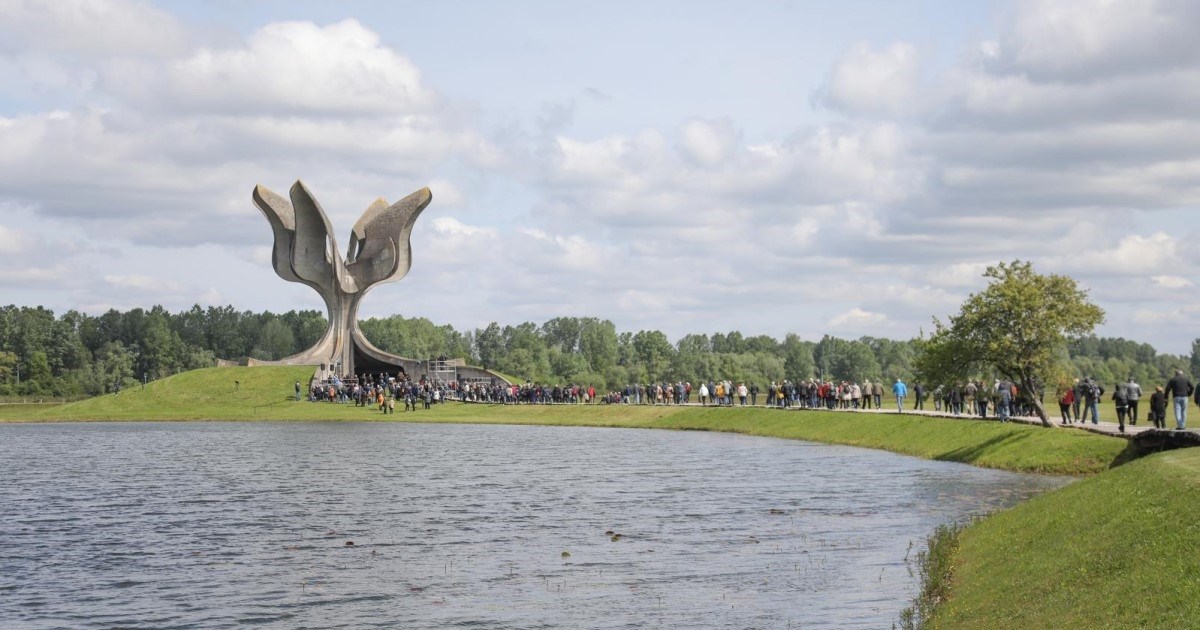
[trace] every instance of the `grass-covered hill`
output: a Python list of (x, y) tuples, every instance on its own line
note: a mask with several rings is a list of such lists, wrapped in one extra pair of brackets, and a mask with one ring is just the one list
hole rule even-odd
[(106, 420), (121, 421), (164, 420), (232, 420), (282, 419), (290, 415), (298, 415), (303, 409), (294, 403), (294, 383), (299, 380), (305, 388), (314, 371), (312, 367), (300, 367), (211, 368), (189, 371), (122, 391), (56, 407), (41, 407), (31, 411), (15, 405), (0, 408), (0, 419), (36, 421), (43, 420), (74, 421)]
[(1158, 453), (1036, 498), (985, 519), (963, 530), (950, 560), (953, 567), (946, 602), (939, 607), (930, 626), (938, 628), (994, 629), (1073, 628), (1200, 628), (1200, 461), (1200, 448)]

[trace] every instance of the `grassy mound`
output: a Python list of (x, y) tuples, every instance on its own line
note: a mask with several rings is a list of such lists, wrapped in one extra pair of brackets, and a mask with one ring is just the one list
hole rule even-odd
[(787, 412), (763, 408), (735, 409), (606, 405), (509, 406), (448, 404), (410, 414), (383, 415), (376, 410), (341, 404), (294, 402), (294, 382), (308, 383), (312, 367), (256, 367), (252, 368), (217, 368), (191, 371), (123, 392), (51, 408), (0, 410), (0, 418), (31, 421), (65, 420), (72, 421), (105, 420), (127, 421), (162, 420), (402, 421), (574, 425), (724, 431), (771, 437), (801, 439), (881, 449), (922, 457), (1011, 470), (1067, 474), (1088, 474), (1105, 470), (1121, 457), (1126, 441), (1078, 431), (1050, 430), (1024, 425), (886, 414), (818, 412)]
[(16, 408), (0, 409), (0, 418), (19, 421), (160, 420), (239, 420), (272, 419), (294, 399), (294, 383), (299, 380), (305, 388), (314, 371), (312, 367), (300, 367), (213, 368), (190, 371), (122, 391), (118, 395), (110, 394), (64, 405), (33, 410)]
[(1200, 520), (1200, 449), (1183, 449), (1150, 456), (1095, 477), (1036, 498), (967, 527), (959, 536), (948, 601), (939, 606), (930, 626), (937, 628), (1194, 628), (1200, 621)]

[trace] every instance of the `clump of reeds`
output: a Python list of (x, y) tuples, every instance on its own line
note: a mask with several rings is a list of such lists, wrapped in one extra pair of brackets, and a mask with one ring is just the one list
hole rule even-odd
[(927, 548), (919, 552), (915, 559), (920, 581), (920, 588), (911, 605), (903, 610), (900, 615), (900, 629), (905, 630), (919, 630), (926, 628), (938, 605), (947, 598), (953, 565), (953, 557), (959, 546), (959, 538), (964, 526), (956, 523), (938, 526), (927, 542)]

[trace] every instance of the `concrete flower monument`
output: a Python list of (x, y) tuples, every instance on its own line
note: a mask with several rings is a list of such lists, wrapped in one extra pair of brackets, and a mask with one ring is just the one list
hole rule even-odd
[[(410, 237), (415, 221), (432, 200), (430, 188), (423, 188), (390, 205), (382, 197), (370, 205), (352, 228), (345, 259), (340, 254), (327, 215), (303, 182), (297, 181), (289, 191), (290, 200), (260, 185), (253, 190), (253, 201), (270, 223), (274, 237), (272, 264), (277, 274), (285, 280), (304, 284), (316, 290), (326, 304), (329, 326), (322, 338), (311, 348), (276, 362), (254, 362), (294, 365), (323, 365), (327, 372), (342, 374), (401, 370), (413, 378), (419, 378), (432, 368), (428, 362), (400, 357), (378, 349), (367, 340), (358, 326), (357, 313), (363, 298), (370, 289), (381, 284), (399, 280), (407, 274), (412, 264)], [(453, 365), (457, 378), (501, 379), (490, 371), (470, 367), (457, 360)], [(444, 362), (439, 362), (440, 372), (446, 369)]]

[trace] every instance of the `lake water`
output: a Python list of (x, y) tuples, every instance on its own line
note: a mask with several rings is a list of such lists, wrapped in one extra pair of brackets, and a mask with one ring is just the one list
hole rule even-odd
[(254, 624), (284, 628), (889, 628), (916, 588), (907, 564), (936, 525), (1005, 507), (1065, 481), (916, 459), (878, 451), (715, 433), (550, 427), (349, 423), (156, 423), (126, 424), (0, 425), (0, 626), (7, 628), (218, 628)]

